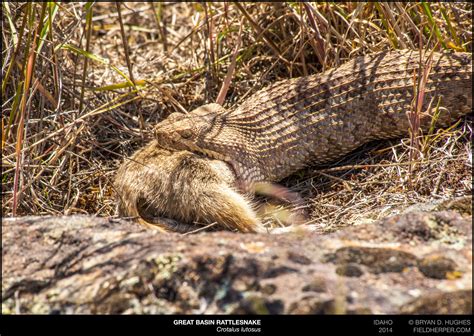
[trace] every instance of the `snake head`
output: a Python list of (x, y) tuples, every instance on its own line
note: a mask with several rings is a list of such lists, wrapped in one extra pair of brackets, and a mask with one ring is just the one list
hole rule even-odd
[(154, 134), (160, 145), (169, 149), (185, 150), (196, 151), (205, 154), (202, 149), (198, 146), (199, 140), (205, 137), (216, 123), (216, 119), (220, 113), (225, 112), (224, 108), (218, 104), (212, 103), (200, 107), (186, 114), (180, 113), (173, 113), (154, 127)]

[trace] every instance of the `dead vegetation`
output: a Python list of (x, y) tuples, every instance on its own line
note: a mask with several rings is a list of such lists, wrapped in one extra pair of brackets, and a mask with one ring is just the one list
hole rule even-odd
[[(222, 91), (228, 90), (223, 106), (232, 106), (275, 80), (316, 73), (339, 64), (356, 55), (394, 48), (448, 49), (472, 52), (472, 5), (468, 3), (239, 3), (82, 3), (4, 3), (2, 15), (2, 209), (5, 216), (86, 213), (109, 217), (114, 211), (112, 180), (116, 169), (123, 159), (150, 139), (152, 126), (172, 112), (190, 110), (202, 104), (222, 99)], [(323, 230), (332, 230), (344, 224), (380, 218), (416, 203), (470, 194), (472, 185), (471, 120), (467, 118), (451, 129), (427, 135), (419, 134), (412, 138), (418, 145), (410, 145), (410, 139), (389, 141), (368, 145), (337, 163), (318, 171), (308, 169), (287, 179), (285, 183), (301, 193), (309, 201), (313, 222), (318, 222)]]

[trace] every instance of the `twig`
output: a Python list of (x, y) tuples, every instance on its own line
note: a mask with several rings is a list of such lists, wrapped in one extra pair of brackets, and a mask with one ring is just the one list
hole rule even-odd
[[(86, 21), (85, 25), (86, 33), (86, 52), (90, 52), (90, 43), (92, 27), (92, 10), (93, 6), (91, 5), (88, 9), (86, 15)], [(84, 62), (82, 78), (80, 98), (79, 101), (79, 116), (82, 112), (83, 108), (84, 97), (85, 91), (85, 81), (87, 76), (88, 64), (88, 58), (84, 56)]]
[[(121, 14), (120, 3), (116, 1), (116, 4), (121, 32), (125, 55), (130, 79), (133, 84), (135, 84), (135, 82), (133, 74), (132, 67), (129, 56), (129, 49), (127, 37), (126, 37), (123, 23)], [(129, 89), (132, 90), (131, 86)]]
[(240, 22), (240, 26), (239, 30), (238, 39), (232, 54), (231, 62), (229, 67), (225, 78), (220, 90), (217, 98), (216, 101), (217, 104), (223, 105), (225, 98), (227, 92), (230, 85), (231, 81), (235, 68), (237, 55), (240, 48), (241, 43), (242, 39), (242, 31), (243, 27), (242, 20)]
[(212, 223), (206, 226), (204, 226), (195, 230), (184, 233), (183, 236), (193, 234), (198, 232), (203, 231), (211, 227), (218, 225), (219, 224), (215, 222), (213, 223)]

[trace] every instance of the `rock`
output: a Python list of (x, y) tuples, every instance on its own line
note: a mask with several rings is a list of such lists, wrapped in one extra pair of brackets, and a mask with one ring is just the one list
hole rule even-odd
[(460, 276), (461, 272), (457, 271), (455, 274), (457, 266), (455, 262), (451, 259), (445, 257), (441, 255), (434, 255), (425, 257), (419, 262), (418, 267), (419, 269), (425, 276), (436, 279), (447, 279), (453, 277)]
[(155, 314), (200, 313), (277, 314), (470, 314), (472, 310), (472, 218), (450, 210), (407, 212), (378, 222), (359, 225), (326, 235), (300, 230), (283, 234), (243, 234), (228, 232), (205, 232), (192, 235), (165, 234), (145, 229), (131, 221), (87, 216), (53, 217), (28, 217), (2, 220), (3, 257), (2, 313), (65, 314), (79, 313), (106, 314), (138, 313)]
[(460, 291), (444, 292), (439, 292), (431, 294), (427, 294), (401, 307), (400, 313), (405, 314), (470, 314), (472, 311), (472, 298), (473, 294), (472, 290), (458, 290)]

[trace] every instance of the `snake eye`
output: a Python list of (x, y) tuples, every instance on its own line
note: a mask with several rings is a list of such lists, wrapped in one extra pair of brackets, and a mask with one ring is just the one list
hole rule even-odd
[(187, 129), (180, 131), (180, 136), (185, 139), (188, 139), (192, 137), (192, 133), (191, 130)]

